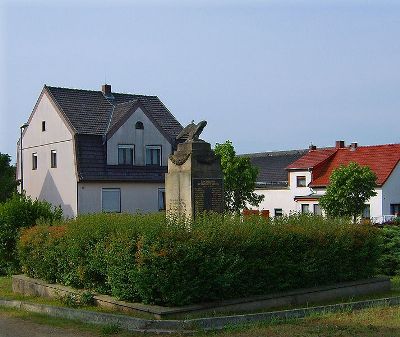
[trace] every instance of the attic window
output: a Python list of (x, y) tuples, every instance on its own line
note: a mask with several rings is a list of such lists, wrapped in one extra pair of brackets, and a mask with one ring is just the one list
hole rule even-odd
[(142, 122), (141, 121), (137, 121), (139, 122), (136, 122), (135, 127), (135, 129), (142, 129), (143, 131), (144, 127), (144, 126)]
[(46, 122), (44, 121), (42, 121), (42, 132), (46, 131)]

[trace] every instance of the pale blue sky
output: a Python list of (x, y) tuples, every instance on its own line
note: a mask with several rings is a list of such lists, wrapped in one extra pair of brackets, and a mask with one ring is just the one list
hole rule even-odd
[(400, 142), (400, 1), (264, 1), (148, 1), (144, 2), (112, 1), (85, 1), (52, 2), (4, 1), (0, 4), (0, 65), (0, 152), (14, 155), (20, 125), (26, 121), (44, 84), (97, 90), (106, 78), (115, 91), (158, 95), (181, 123), (205, 119), (209, 122), (203, 137), (213, 144), (231, 139), (239, 153), (305, 148), (312, 142), (318, 146), (334, 145), (334, 140), (357, 141), (362, 145)]

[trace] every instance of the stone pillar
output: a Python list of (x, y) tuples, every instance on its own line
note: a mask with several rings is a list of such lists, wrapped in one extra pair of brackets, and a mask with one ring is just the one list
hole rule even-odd
[(179, 144), (177, 150), (169, 157), (168, 164), (168, 172), (165, 178), (166, 204), (166, 211), (168, 216), (177, 216), (190, 218), (194, 218), (196, 214), (206, 211), (210, 211), (222, 213), (224, 208), (223, 191), (223, 176), (220, 163), (220, 159), (213, 152), (209, 143), (201, 140), (193, 140), (191, 141)]

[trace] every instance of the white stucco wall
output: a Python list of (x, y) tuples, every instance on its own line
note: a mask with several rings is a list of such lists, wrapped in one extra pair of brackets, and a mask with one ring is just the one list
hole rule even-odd
[(270, 216), (273, 217), (275, 209), (282, 209), (284, 215), (287, 215), (294, 210), (296, 206), (296, 202), (295, 202), (291, 191), (288, 189), (271, 190), (265, 189), (258, 189), (254, 192), (259, 195), (264, 195), (264, 199), (259, 206), (259, 210), (270, 210)]
[(383, 195), (382, 205), (383, 215), (390, 215), (391, 213), (390, 204), (400, 204), (400, 164), (399, 162), (388, 179), (382, 187)]
[(141, 212), (145, 213), (158, 211), (158, 191), (160, 188), (164, 188), (164, 183), (144, 183), (122, 182), (111, 183), (106, 182), (102, 183), (95, 182), (89, 183), (78, 183), (78, 210), (80, 214), (102, 212), (102, 188), (119, 188), (121, 191), (121, 212), (127, 212), (132, 213)]
[[(289, 185), (291, 192), (293, 196), (304, 196), (309, 195), (313, 192), (312, 191), (309, 187), (307, 187), (310, 183), (311, 181), (311, 172), (307, 171), (293, 171), (289, 173)], [(301, 187), (297, 187), (297, 177), (300, 176), (305, 176), (306, 178), (306, 187)]]
[[(159, 131), (139, 107), (129, 118), (112, 136), (107, 142), (107, 163), (110, 165), (118, 165), (118, 144), (131, 144), (135, 145), (135, 165), (145, 165), (145, 149), (146, 145), (161, 145), (162, 166), (166, 166), (168, 161), (168, 157), (171, 153), (172, 149), (171, 145), (163, 135)], [(135, 125), (140, 120), (144, 126), (144, 130), (136, 130)]]
[[(23, 138), (23, 157), (24, 187), (27, 194), (33, 198), (37, 198), (41, 200), (46, 200), (56, 206), (61, 205), (65, 216), (71, 217), (77, 214), (77, 202), (76, 198), (77, 190), (73, 136), (45, 93), (43, 94), (33, 114), (28, 126), (25, 130)], [(51, 168), (51, 150), (56, 150), (57, 154), (57, 168)], [(37, 153), (38, 161), (38, 165), (36, 170), (32, 170), (32, 153)], [(46, 121), (46, 131), (42, 132), (42, 121)]]

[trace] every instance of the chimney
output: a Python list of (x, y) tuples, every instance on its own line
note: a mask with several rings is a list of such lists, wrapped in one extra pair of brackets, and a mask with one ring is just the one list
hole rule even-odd
[(106, 84), (102, 85), (102, 86), (101, 90), (104, 96), (112, 96), (111, 91), (111, 85), (107, 84)]
[(358, 145), (358, 143), (356, 142), (352, 142), (350, 146), (350, 150), (353, 151), (355, 151), (357, 149)]
[(312, 151), (317, 149), (317, 146), (312, 144), (312, 142), (309, 147), (309, 151)]
[(338, 148), (344, 148), (345, 146), (345, 141), (341, 140), (337, 140), (335, 144), (335, 147)]

